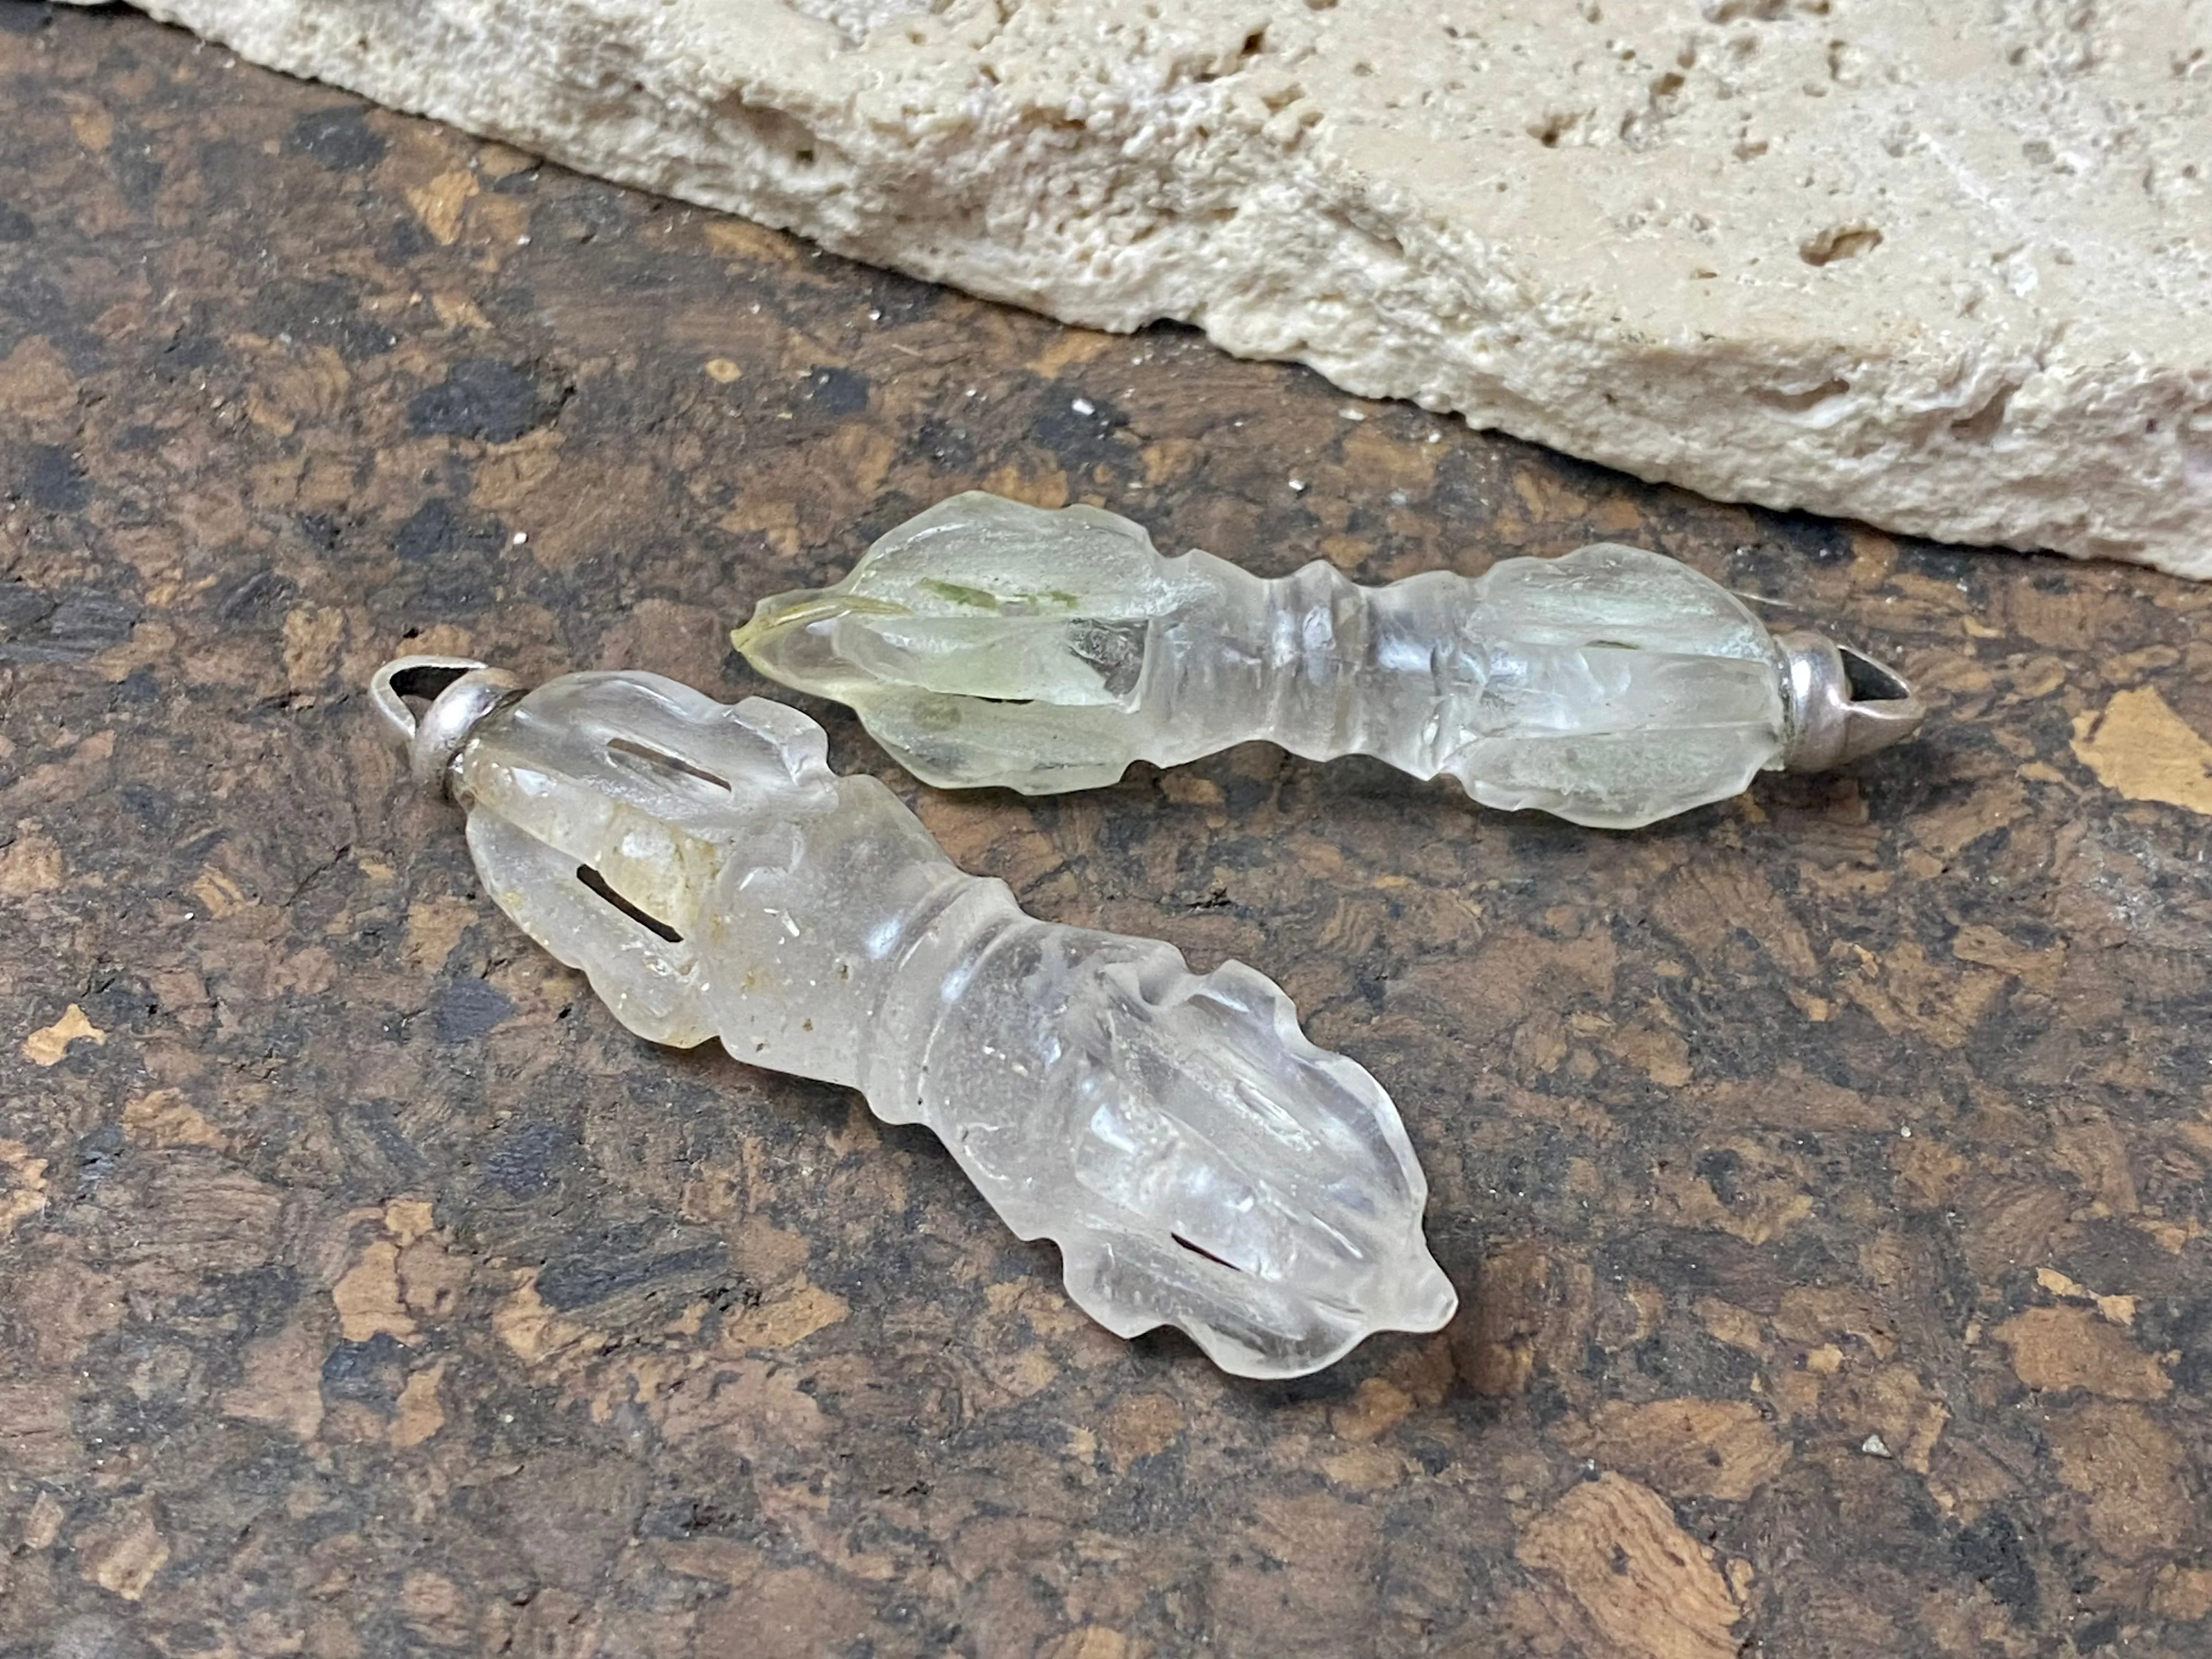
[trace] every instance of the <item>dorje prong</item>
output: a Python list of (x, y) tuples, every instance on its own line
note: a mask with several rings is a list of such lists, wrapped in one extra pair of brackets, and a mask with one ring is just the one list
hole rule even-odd
[(1927, 709), (1900, 675), (1886, 665), (1814, 632), (1798, 629), (1776, 637), (1784, 656), (1784, 684), (1790, 729), (1782, 757), (1783, 769), (1794, 772), (1820, 772), (1870, 755), (1908, 738), (1923, 723)]
[[(471, 659), (431, 655), (415, 655), (395, 659), (377, 670), (369, 689), (376, 712), (409, 753), (410, 774), (416, 784), (434, 795), (447, 795), (452, 763), (476, 725), (484, 717), (522, 696), (526, 689), (516, 675)], [(408, 700), (422, 701), (428, 705), (418, 717)]]

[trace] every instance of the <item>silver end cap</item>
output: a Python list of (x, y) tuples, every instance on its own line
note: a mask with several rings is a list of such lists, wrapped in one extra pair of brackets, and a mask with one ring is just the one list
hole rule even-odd
[(1811, 631), (1794, 631), (1777, 636), (1784, 661), (1784, 686), (1790, 731), (1782, 758), (1783, 769), (1794, 772), (1821, 772), (1863, 757), (1909, 738), (1924, 721), (1927, 708), (1899, 673), (1882, 664)]
[[(473, 729), (484, 717), (520, 697), (526, 689), (517, 676), (474, 659), (431, 655), (398, 657), (383, 665), (371, 679), (369, 690), (373, 705), (398, 742), (408, 750), (410, 774), (416, 784), (434, 795), (448, 795), (452, 765)], [(419, 716), (410, 706), (410, 698), (428, 703)]]

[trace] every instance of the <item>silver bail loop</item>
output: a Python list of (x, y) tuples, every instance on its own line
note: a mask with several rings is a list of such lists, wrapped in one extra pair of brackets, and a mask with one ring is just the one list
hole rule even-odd
[[(416, 654), (392, 659), (376, 671), (369, 687), (373, 705), (395, 738), (409, 752), (410, 775), (417, 785), (434, 795), (448, 795), (452, 764), (475, 726), (488, 715), (520, 697), (526, 689), (515, 675), (471, 659)], [(408, 702), (410, 697), (428, 702), (419, 719)]]
[(1784, 770), (1818, 773), (1862, 758), (1909, 738), (1923, 721), (1927, 709), (1900, 675), (1884, 665), (1812, 631), (1783, 633), (1776, 638), (1784, 657), (1784, 686), (1790, 731), (1782, 761)]

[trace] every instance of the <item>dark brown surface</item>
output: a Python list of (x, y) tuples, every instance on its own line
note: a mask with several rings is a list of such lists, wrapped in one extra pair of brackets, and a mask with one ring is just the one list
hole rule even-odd
[[(1697, 501), (1336, 392), (1303, 372), (1227, 362), (1180, 332), (1109, 340), (967, 301), (257, 71), (136, 17), (0, 5), (0, 1654), (1049, 1656), (1952, 1655), (2211, 1652), (2209, 924), (2212, 592), (2121, 568), (1956, 552)], [(1168, 937), (1202, 968), (1233, 952), (1283, 981), (1310, 1025), (1392, 1086), (1432, 1181), (1431, 1238), (1468, 1306), (1442, 1337), (1382, 1340), (1296, 1387), (1226, 1380), (1179, 1340), (1113, 1340), (1070, 1310), (1051, 1250), (1012, 1241), (926, 1134), (875, 1128), (854, 1097), (635, 1042), (477, 892), (453, 814), (410, 796), (359, 690), (386, 654), (460, 647), (526, 672), (648, 665), (730, 696), (761, 689), (722, 641), (758, 594), (837, 575), (872, 534), (947, 491), (980, 484), (1047, 502), (1093, 499), (1273, 574), (1319, 555), (1370, 581), (1614, 536), (1643, 539), (1905, 665), (1938, 708), (1926, 738), (1843, 777), (1765, 781), (1744, 800), (1632, 836), (1491, 814), (1363, 763), (1309, 767), (1260, 747), (1057, 802), (921, 793), (828, 709), (839, 763), (882, 770), (969, 868), (1005, 876), (1039, 915)]]

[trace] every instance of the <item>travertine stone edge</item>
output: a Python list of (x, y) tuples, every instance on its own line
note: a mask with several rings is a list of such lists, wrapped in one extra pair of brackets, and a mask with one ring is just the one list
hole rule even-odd
[[(801, 233), (835, 251), (1099, 329), (1127, 330), (1163, 317), (1193, 322), (1233, 354), (1303, 361), (1358, 395), (1407, 398), (1589, 459), (1720, 498), (1832, 514), (1934, 539), (2140, 560), (2185, 575), (2212, 575), (2212, 355), (2186, 314), (2139, 315), (2144, 347), (2128, 346), (2130, 316), (2058, 316), (2067, 304), (2142, 313), (2136, 290), (2079, 279), (2055, 301), (1996, 292), (1984, 323), (1939, 314), (1928, 252), (1890, 276), (1856, 254), (1880, 240), (1840, 222), (1800, 266), (1698, 289), (1624, 254), (1594, 222), (1583, 243), (1512, 236), (1468, 210), (1463, 169), (1481, 159), (1480, 135), (1458, 148), (1444, 184), (1345, 88), (1345, 43), (1300, 0), (1136, 27), (1121, 0), (1081, 0), (1040, 20), (1034, 9), (963, 4), (903, 21), (898, 2), (839, 9), (817, 0), (422, 0), (400, 16), (359, 0), (152, 0), (143, 8), (265, 64), (520, 146), (587, 172)], [(1960, 269), (1984, 229), (1960, 207)], [(1911, 206), (1923, 243), (1946, 204)], [(1628, 11), (1701, 13), (1678, 0), (1644, 0)], [(1588, 169), (1631, 164), (1593, 149)]]

